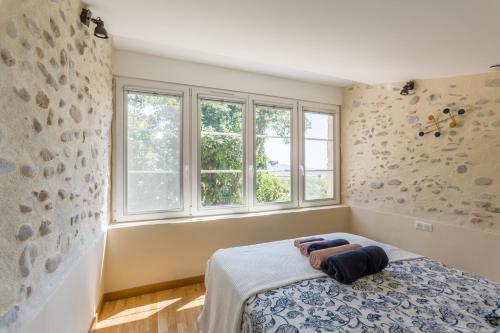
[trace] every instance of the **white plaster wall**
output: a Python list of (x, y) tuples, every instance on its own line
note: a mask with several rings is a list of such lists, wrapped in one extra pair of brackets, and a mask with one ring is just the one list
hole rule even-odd
[(338, 105), (342, 105), (342, 88), (332, 86), (299, 81), (272, 76), (230, 69), (214, 66), (131, 52), (120, 50), (113, 50), (113, 75), (151, 80), (230, 90), (297, 99)]
[(349, 207), (340, 206), (332, 208), (315, 208), (274, 212), (257, 213), (220, 217), (200, 218), (183, 222), (172, 222), (158, 221), (152, 224), (136, 223), (127, 223), (111, 226), (108, 232), (104, 276), (104, 293), (152, 284), (180, 279), (204, 274), (207, 261), (216, 249), (253, 244), (310, 235), (333, 232), (348, 231)]
[[(416, 91), (414, 95), (402, 96), (398, 93), (404, 83), (381, 85), (356, 84), (345, 90), (342, 111), (342, 196), (344, 204), (375, 209), (389, 213), (397, 213), (498, 234), (500, 229), (500, 72), (479, 75), (416, 81)], [(457, 128), (448, 128), (448, 122), (443, 123), (442, 137), (436, 138), (432, 133), (422, 137), (418, 136), (419, 128), (427, 123), (428, 114), (443, 116), (441, 112), (446, 106), (454, 111), (461, 107), (465, 107), (466, 115), (459, 119)]]
[(371, 208), (351, 206), (350, 213), (349, 232), (361, 235), (382, 242), (391, 244), (422, 255), (468, 272), (474, 273), (500, 283), (500, 260), (497, 255), (500, 251), (500, 234), (488, 233), (481, 230), (472, 229), (432, 220), (424, 220), (433, 224), (433, 232), (415, 230), (415, 216), (398, 214)]
[[(80, 291), (73, 291), (75, 297), (83, 296), (76, 301), (69, 296), (65, 300), (55, 295), (56, 304), (49, 303), (55, 290), (61, 287), (66, 277), (70, 278), (79, 260), (95, 249), (98, 240), (104, 237), (104, 226), (108, 223), (110, 128), (112, 110), (111, 41), (94, 38), (90, 29), (78, 23), (81, 6), (79, 0), (3, 0), (0, 16), (0, 249), (0, 332), (17, 332), (28, 324), (46, 306), (60, 311), (59, 316), (77, 302), (87, 302), (91, 299), (77, 293), (95, 293), (97, 287), (90, 278)], [(89, 321), (86, 311), (82, 311), (81, 320)], [(82, 310), (78, 304), (74, 311)]]
[(48, 298), (46, 303), (39, 313), (22, 330), (23, 333), (87, 333), (92, 319), (96, 313), (96, 308), (102, 298), (102, 268), (106, 235), (103, 233), (93, 246), (76, 261), (74, 267), (61, 280), (58, 286)]

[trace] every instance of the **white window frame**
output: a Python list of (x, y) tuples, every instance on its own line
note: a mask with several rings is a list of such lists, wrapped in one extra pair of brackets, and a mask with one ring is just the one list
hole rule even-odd
[[(276, 97), (218, 89), (121, 77), (117, 76), (114, 80), (115, 86), (115, 116), (113, 120), (112, 168), (112, 207), (113, 223), (132, 222), (188, 217), (231, 214), (319, 206), (335, 205), (340, 203), (340, 149), (339, 106), (327, 104), (302, 101), (295, 99)], [(127, 190), (127, 110), (126, 91), (176, 95), (182, 97), (181, 162), (182, 169), (181, 190), (182, 209), (175, 211), (129, 214), (126, 210)], [(235, 206), (201, 207), (200, 174), (200, 136), (199, 97), (230, 102), (242, 103), (244, 108), (243, 125), (243, 206)], [(257, 104), (292, 109), (291, 130), (292, 155), (291, 160), (291, 202), (257, 203), (256, 196), (256, 161), (255, 108)], [(334, 118), (334, 198), (321, 200), (305, 200), (304, 143), (304, 115), (305, 111), (332, 114)]]
[[(189, 165), (190, 161), (189, 154), (190, 139), (189, 134), (189, 125), (190, 121), (189, 117), (190, 101), (189, 97), (190, 91), (189, 87), (181, 85), (155, 82), (136, 79), (132, 79), (117, 77), (115, 80), (115, 89), (116, 93), (115, 97), (116, 111), (113, 127), (114, 133), (114, 139), (112, 159), (112, 199), (113, 221), (124, 222), (171, 218), (185, 216), (189, 214), (190, 201), (190, 187), (185, 185), (190, 183), (189, 176)], [(182, 114), (181, 121), (181, 152), (180, 171), (182, 175), (181, 184), (181, 209), (153, 212), (146, 212), (129, 214), (126, 207), (127, 201), (127, 135), (128, 131), (127, 120), (128, 119), (126, 98), (128, 91), (149, 94), (160, 94), (173, 95), (181, 97), (181, 110)]]
[[(192, 155), (192, 168), (193, 172), (191, 193), (192, 191), (192, 215), (215, 215), (230, 214), (248, 212), (249, 210), (248, 200), (249, 196), (249, 174), (247, 167), (249, 159), (248, 134), (248, 117), (249, 111), (248, 94), (240, 93), (226, 90), (202, 88), (194, 88), (192, 91), (191, 111), (192, 115), (192, 140), (193, 144)], [(201, 204), (201, 191), (199, 190), (201, 185), (201, 171), (200, 166), (201, 156), (200, 135), (201, 131), (200, 118), (200, 103), (201, 99), (205, 99), (218, 101), (239, 103), (243, 104), (243, 131), (242, 135), (243, 143), (243, 204), (235, 206), (223, 206), (203, 207)]]
[[(299, 205), (302, 207), (308, 207), (330, 205), (336, 205), (340, 203), (340, 131), (339, 110), (339, 106), (310, 102), (299, 101), (299, 115), (300, 119), (299, 124), (299, 158), (300, 162), (299, 171), (299, 187), (300, 201)], [(304, 126), (305, 112), (322, 113), (333, 115), (334, 129), (334, 142), (333, 146), (335, 159), (334, 164), (334, 197), (326, 199), (305, 200), (305, 155), (304, 151), (305, 147), (305, 130)]]
[[(251, 164), (249, 167), (249, 174), (251, 174), (250, 189), (250, 206), (253, 211), (264, 211), (285, 209), (298, 207), (299, 200), (298, 191), (298, 138), (297, 134), (298, 132), (297, 121), (298, 123), (297, 101), (290, 99), (255, 95), (251, 95), (250, 100), (251, 100), (250, 124), (249, 132), (251, 140)], [(290, 125), (291, 141), (291, 200), (287, 202), (258, 203), (256, 196), (256, 175), (257, 171), (256, 164), (256, 143), (255, 120), (255, 110), (257, 106), (268, 106), (289, 109), (291, 110), (291, 121)]]

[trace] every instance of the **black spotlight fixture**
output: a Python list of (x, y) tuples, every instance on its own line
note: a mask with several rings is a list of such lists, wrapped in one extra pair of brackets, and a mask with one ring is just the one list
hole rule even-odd
[(81, 23), (82, 23), (88, 27), (90, 25), (90, 21), (96, 24), (96, 27), (94, 31), (94, 36), (104, 39), (108, 39), (108, 35), (106, 30), (104, 27), (104, 23), (100, 17), (94, 18), (92, 18), (92, 14), (90, 10), (83, 8), (81, 13), (80, 15), (80, 19)]
[(413, 94), (415, 89), (415, 82), (413, 81), (408, 81), (402, 89), (400, 93), (402, 95), (406, 95)]

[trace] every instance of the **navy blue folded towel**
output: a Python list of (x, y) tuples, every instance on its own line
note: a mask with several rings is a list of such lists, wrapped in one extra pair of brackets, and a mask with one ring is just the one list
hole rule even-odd
[(324, 239), (325, 238), (314, 237), (313, 238), (309, 238), (298, 240), (297, 241), (297, 242), (299, 245), (305, 243), (310, 242), (323, 241)]
[(312, 253), (311, 252), (323, 249), (340, 246), (349, 244), (348, 240), (342, 239), (333, 239), (335, 240), (330, 240), (313, 244), (310, 245), (307, 250), (308, 254)]
[(328, 257), (321, 265), (321, 270), (339, 282), (349, 284), (361, 277), (379, 272), (386, 267), (388, 263), (388, 259), (387, 255), (383, 249), (377, 246), (368, 246), (357, 250), (349, 251)]

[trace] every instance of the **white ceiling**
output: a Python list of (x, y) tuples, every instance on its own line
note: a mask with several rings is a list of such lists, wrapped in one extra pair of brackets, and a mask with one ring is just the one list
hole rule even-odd
[(94, 14), (101, 16), (107, 29), (113, 36), (116, 48), (298, 79), (343, 86), (353, 81), (369, 83), (380, 83), (486, 72), (489, 66), (500, 62), (500, 0), (245, 0), (86, 0)]

